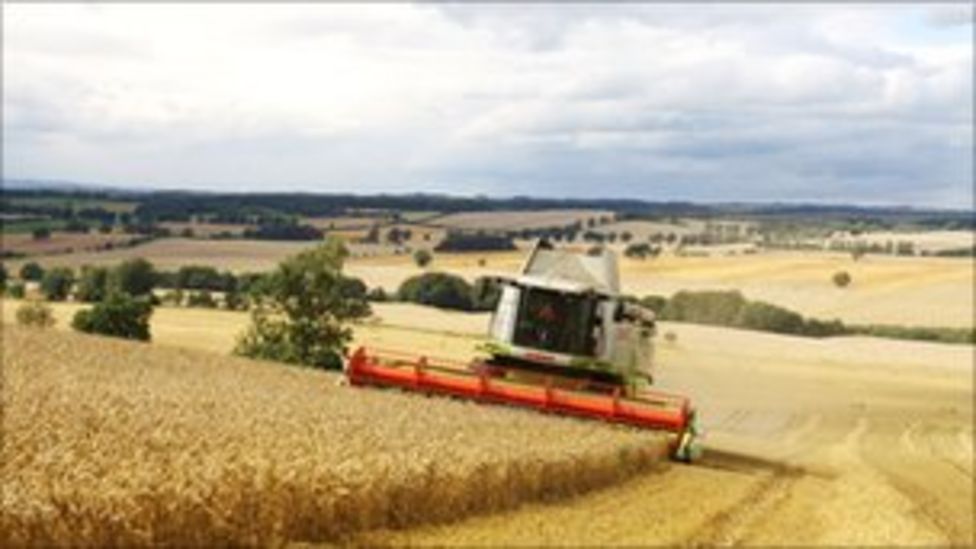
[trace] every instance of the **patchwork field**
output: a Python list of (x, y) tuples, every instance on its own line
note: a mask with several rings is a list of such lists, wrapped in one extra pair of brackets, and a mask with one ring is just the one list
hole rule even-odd
[(52, 231), (51, 237), (43, 239), (35, 239), (31, 233), (0, 233), (0, 248), (6, 252), (29, 255), (62, 254), (93, 252), (104, 248), (108, 244), (115, 245), (131, 241), (136, 237), (130, 234), (116, 233), (103, 234), (98, 232), (83, 233), (60, 231)]
[[(649, 261), (620, 259), (622, 290), (635, 295), (670, 295), (680, 290), (738, 289), (749, 298), (768, 301), (820, 319), (838, 318), (846, 322), (956, 327), (971, 327), (976, 314), (974, 288), (976, 263), (966, 258), (904, 257), (869, 255), (855, 262), (848, 254), (820, 252), (769, 252), (753, 254), (721, 255), (706, 257), (683, 257), (667, 254)], [(133, 248), (94, 253), (74, 253), (40, 258), (43, 265), (113, 264), (125, 258), (145, 257), (160, 268), (169, 270), (190, 264), (210, 265), (239, 272), (271, 270), (282, 259), (315, 244), (310, 242), (216, 241), (185, 239), (163, 239)], [(408, 254), (389, 255), (381, 244), (375, 249), (365, 247), (357, 253), (373, 257), (354, 257), (347, 263), (347, 272), (364, 280), (370, 287), (379, 286), (394, 292), (405, 279), (421, 272)], [(518, 271), (527, 251), (436, 255), (428, 270), (442, 270), (460, 275), (471, 281), (482, 275), (510, 275)], [(854, 282), (845, 289), (836, 288), (830, 280), (834, 273), (844, 270), (850, 273)], [(24, 261), (7, 261), (8, 268), (15, 273)]]
[(615, 216), (614, 212), (597, 210), (543, 210), (531, 211), (512, 211), (470, 212), (451, 214), (429, 220), (429, 223), (448, 228), (474, 230), (514, 230), (564, 227), (580, 221), (585, 227), (590, 220), (597, 221), (601, 219), (612, 220)]
[[(3, 450), (31, 448), (30, 459), (4, 460), (4, 532), (19, 532), (44, 517), (38, 531), (56, 533), (57, 513), (83, 512), (75, 524), (103, 524), (86, 535), (137, 543), (160, 538), (185, 543), (225, 540), (267, 544), (276, 540), (336, 540), (365, 545), (532, 545), (574, 542), (586, 545), (735, 544), (776, 545), (965, 545), (973, 542), (973, 347), (852, 337), (819, 340), (662, 322), (673, 341), (659, 341), (660, 386), (692, 395), (706, 428), (706, 454), (700, 464), (686, 466), (655, 461), (659, 445), (643, 434), (571, 420), (560, 421), (522, 412), (335, 386), (330, 374), (224, 357), (247, 318), (244, 313), (160, 308), (153, 315), (154, 344), (131, 344), (63, 333), (74, 305), (59, 304), (55, 339), (4, 325), (6, 378), (15, 396), (7, 414), (16, 435)], [(471, 355), (488, 315), (444, 312), (411, 305), (377, 305), (376, 319), (355, 327), (357, 343), (465, 360)], [(41, 484), (39, 475), (87, 489), (57, 493), (63, 502), (82, 493), (100, 493), (89, 505), (40, 505), (60, 484)], [(529, 478), (550, 478), (558, 495), (613, 484), (571, 499), (541, 502), (538, 485), (523, 484)], [(179, 477), (166, 478), (162, 449), (195, 458), (178, 464)], [(596, 473), (623, 459), (634, 476), (606, 477)], [(498, 485), (472, 484), (482, 467), (496, 467)], [(191, 539), (174, 537), (188, 523), (215, 537)], [(127, 469), (143, 471), (136, 479), (89, 473)], [(59, 436), (40, 437), (38, 420)], [(15, 302), (4, 302), (4, 320), (11, 318)], [(161, 503), (161, 493), (172, 513), (153, 512)]]
[(196, 238), (208, 238), (219, 235), (233, 235), (237, 236), (243, 234), (246, 230), (256, 228), (252, 225), (240, 224), (220, 223), (178, 222), (165, 222), (158, 224), (163, 228), (169, 230), (173, 235), (182, 236), (188, 231)]
[[(309, 247), (315, 246), (317, 242), (288, 242), (253, 240), (210, 240), (179, 238), (156, 239), (137, 247), (99, 252), (88, 252), (64, 254), (42, 258), (37, 261), (45, 266), (62, 266), (79, 267), (83, 265), (114, 265), (124, 260), (139, 257), (145, 258), (161, 269), (175, 269), (184, 265), (209, 265), (238, 272), (270, 270), (286, 257)], [(16, 270), (24, 260), (6, 262)]]

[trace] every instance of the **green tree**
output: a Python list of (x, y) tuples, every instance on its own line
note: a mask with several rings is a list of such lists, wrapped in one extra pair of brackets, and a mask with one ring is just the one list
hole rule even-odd
[(387, 293), (383, 287), (378, 286), (368, 291), (367, 296), (367, 300), (375, 302), (383, 302), (388, 301), (389, 297)]
[(21, 268), (19, 273), (21, 279), (29, 281), (39, 281), (43, 278), (45, 270), (37, 262), (32, 261), (24, 264)]
[(109, 272), (107, 268), (101, 267), (86, 266), (82, 267), (76, 291), (76, 298), (81, 301), (90, 303), (100, 301), (106, 297)]
[(0, 262), (0, 293), (2, 293), (6, 288), (7, 281), (8, 277), (8, 273), (6, 267)]
[(70, 295), (75, 279), (73, 271), (69, 268), (65, 267), (56, 267), (46, 272), (40, 284), (40, 290), (47, 300), (52, 301), (63, 301)]
[(846, 271), (838, 271), (832, 276), (832, 280), (835, 285), (840, 288), (846, 288), (852, 282), (852, 278), (850, 274)]
[(434, 272), (414, 276), (404, 281), (399, 289), (398, 294), (400, 300), (451, 309), (470, 311), (473, 307), (472, 296), (472, 288), (463, 278), (445, 273)]
[(478, 277), (472, 287), (472, 305), (473, 309), (478, 310), (490, 311), (495, 309), (500, 298), (501, 294), (501, 287), (497, 281), (489, 277)]
[(340, 290), (343, 297), (350, 300), (365, 301), (367, 300), (368, 289), (366, 285), (361, 279), (354, 277), (340, 276)]
[(72, 327), (78, 331), (128, 339), (148, 341), (150, 337), (149, 319), (152, 313), (152, 305), (148, 299), (144, 297), (137, 298), (121, 292), (112, 292), (101, 302), (97, 303), (91, 308), (78, 311), (73, 318)]
[(424, 249), (419, 249), (414, 252), (413, 257), (415, 263), (418, 267), (423, 268), (427, 266), (432, 262), (433, 258), (432, 254), (428, 250)]
[(369, 304), (351, 285), (341, 272), (348, 252), (339, 239), (330, 236), (323, 244), (285, 260), (274, 271), (257, 282), (252, 290), (253, 303), (251, 325), (239, 338), (235, 352), (245, 356), (332, 369), (341, 368), (341, 356), (353, 335), (346, 322), (366, 316), (370, 313)]
[(157, 279), (155, 270), (150, 262), (141, 258), (136, 258), (121, 263), (110, 272), (108, 280), (108, 288), (110, 292), (119, 292), (128, 294), (135, 297), (149, 295), (154, 287)]

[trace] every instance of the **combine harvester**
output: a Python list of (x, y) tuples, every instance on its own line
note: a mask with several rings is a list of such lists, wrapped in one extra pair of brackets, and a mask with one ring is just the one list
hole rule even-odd
[(672, 433), (672, 457), (690, 462), (700, 455), (695, 411), (687, 398), (648, 389), (653, 380), (653, 357), (654, 313), (648, 309), (620, 299), (616, 255), (606, 249), (598, 255), (583, 255), (555, 249), (545, 240), (538, 241), (517, 278), (496, 278), (502, 290), (489, 327), (490, 340), (480, 348), (488, 357), (478, 358), (467, 364), (360, 348), (350, 356), (345, 367), (346, 378), (351, 385), (389, 387), (533, 409), (545, 412), (593, 419)]

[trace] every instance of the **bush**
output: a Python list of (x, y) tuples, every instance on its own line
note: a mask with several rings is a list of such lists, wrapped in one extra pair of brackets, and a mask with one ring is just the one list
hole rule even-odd
[(413, 257), (415, 263), (418, 267), (423, 268), (430, 264), (433, 258), (432, 254), (428, 250), (424, 249), (420, 249), (414, 252)]
[(157, 277), (151, 262), (141, 258), (124, 261), (109, 273), (108, 284), (109, 291), (125, 293), (134, 297), (145, 296), (151, 293), (156, 283)]
[(976, 328), (950, 328), (880, 325), (867, 325), (865, 326), (849, 326), (849, 333), (861, 334), (876, 337), (937, 342), (953, 344), (976, 344)]
[(251, 325), (238, 341), (235, 353), (246, 356), (330, 369), (341, 369), (345, 345), (352, 339), (352, 333), (346, 322), (370, 314), (369, 303), (360, 294), (359, 285), (342, 276), (341, 271), (348, 252), (339, 239), (329, 238), (325, 243), (283, 261), (274, 272), (260, 279), (252, 288), (253, 305)]
[(354, 277), (349, 277), (342, 275), (339, 280), (340, 284), (340, 292), (342, 297), (346, 299), (364, 302), (367, 300), (367, 286), (361, 279)]
[(32, 261), (24, 264), (21, 268), (19, 273), (21, 279), (28, 281), (39, 281), (43, 278), (45, 270), (37, 263)]
[(740, 309), (736, 322), (736, 326), (748, 329), (788, 334), (802, 334), (805, 326), (803, 317), (799, 314), (785, 308), (762, 302), (749, 302)]
[(660, 248), (656, 246), (652, 246), (646, 243), (635, 243), (627, 246), (624, 252), (625, 257), (643, 259), (650, 257), (654, 257), (658, 256), (660, 252)]
[(113, 292), (102, 302), (95, 304), (93, 308), (78, 311), (73, 319), (72, 327), (78, 331), (128, 339), (147, 341), (150, 339), (149, 322), (153, 307), (147, 298), (137, 298), (123, 293)]
[(6, 267), (0, 262), (0, 292), (2, 292), (6, 287), (8, 277), (8, 273)]
[(852, 282), (852, 278), (850, 274), (846, 271), (838, 271), (832, 276), (832, 280), (835, 286), (841, 288), (845, 288)]
[(55, 321), (51, 307), (46, 302), (39, 300), (29, 300), (18, 307), (16, 314), (16, 320), (19, 325), (23, 326), (39, 328), (47, 328), (54, 325)]
[(649, 295), (640, 300), (641, 305), (653, 311), (656, 315), (660, 315), (667, 304), (668, 301), (666, 297), (655, 295)]
[(369, 301), (378, 302), (384, 302), (389, 300), (389, 297), (384, 289), (384, 288), (378, 286), (372, 289), (368, 292), (366, 297)]
[(74, 273), (70, 268), (64, 267), (56, 267), (45, 273), (40, 285), (40, 290), (47, 300), (52, 301), (64, 301), (70, 294), (74, 281)]
[(85, 302), (95, 302), (100, 301), (106, 297), (109, 272), (107, 268), (99, 267), (83, 266), (81, 272), (76, 291), (75, 296), (77, 300)]
[(823, 321), (811, 318), (805, 320), (803, 331), (803, 335), (811, 337), (826, 337), (845, 334), (849, 333), (849, 329), (839, 320), (835, 319), (830, 321)]
[(426, 273), (412, 277), (403, 282), (398, 291), (398, 296), (400, 300), (450, 309), (469, 311), (473, 308), (471, 286), (462, 278), (451, 274), (434, 272), (436, 273)]
[(280, 223), (263, 224), (254, 229), (246, 229), (242, 235), (246, 238), (270, 240), (321, 240), (325, 234), (319, 229), (310, 225), (282, 222)]
[(11, 298), (16, 299), (23, 299), (26, 293), (24, 284), (19, 282), (15, 282), (10, 284), (5, 293)]
[(243, 273), (236, 277), (236, 289), (243, 294), (250, 294), (253, 288), (255, 288), (265, 275), (257, 273)]
[(724, 326), (734, 326), (741, 311), (747, 302), (739, 291), (704, 291), (700, 292), (678, 291), (668, 302), (661, 312), (661, 319)]
[(172, 276), (172, 280), (167, 281), (174, 287), (185, 289), (219, 291), (226, 292), (237, 288), (237, 281), (234, 275), (229, 272), (219, 273), (214, 267), (190, 265), (182, 267)]
[(451, 251), (460, 252), (483, 251), (508, 251), (517, 249), (511, 237), (498, 235), (469, 234), (455, 233), (450, 233), (435, 247), (435, 251), (442, 252)]
[(217, 308), (217, 303), (214, 299), (210, 291), (203, 290), (196, 292), (190, 292), (187, 299), (187, 307), (212, 308)]

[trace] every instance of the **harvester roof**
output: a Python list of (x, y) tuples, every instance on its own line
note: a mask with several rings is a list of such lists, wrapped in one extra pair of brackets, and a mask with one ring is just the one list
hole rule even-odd
[(583, 254), (553, 249), (543, 241), (539, 241), (522, 268), (520, 280), (534, 286), (544, 286), (567, 291), (582, 291), (591, 290), (610, 295), (615, 295), (620, 291), (616, 258), (612, 251), (604, 250), (598, 255)]

